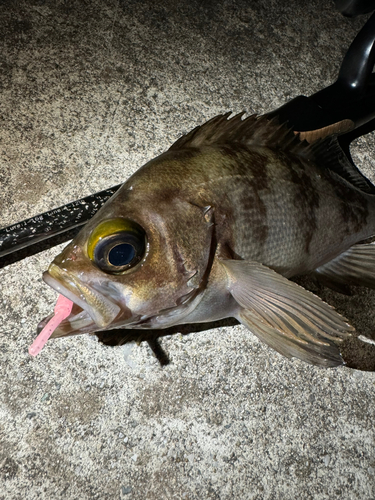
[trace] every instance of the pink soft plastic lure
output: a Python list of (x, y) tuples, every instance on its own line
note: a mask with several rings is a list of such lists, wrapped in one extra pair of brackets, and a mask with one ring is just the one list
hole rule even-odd
[(48, 322), (37, 337), (29, 348), (29, 354), (32, 356), (36, 356), (43, 348), (52, 334), (64, 319), (68, 317), (72, 309), (73, 302), (61, 295), (59, 295), (54, 310), (54, 315)]

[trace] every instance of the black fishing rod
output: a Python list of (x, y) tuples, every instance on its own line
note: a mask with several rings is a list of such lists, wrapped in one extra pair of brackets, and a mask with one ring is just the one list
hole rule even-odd
[[(104, 204), (121, 186), (121, 184), (94, 194), (84, 198), (35, 216), (7, 227), (0, 229), (0, 258), (28, 247), (36, 245), (42, 241), (54, 238), (69, 231), (70, 236), (75, 229), (79, 228), (94, 216), (94, 215)], [(53, 241), (54, 245), (71, 238), (68, 238)]]
[[(312, 142), (318, 138), (335, 133), (348, 140), (341, 143), (345, 152), (351, 161), (349, 146), (351, 140), (374, 129), (371, 122), (375, 117), (375, 74), (372, 74), (375, 62), (375, 12), (365, 24), (350, 46), (343, 60), (336, 82), (324, 89), (309, 97), (299, 96), (277, 109), (267, 114), (270, 118), (276, 116), (281, 123), (286, 123), (294, 130), (300, 132), (302, 138)], [(108, 189), (4, 228), (0, 230), (0, 268), (72, 238), (81, 226), (86, 223), (119, 188), (121, 184)]]

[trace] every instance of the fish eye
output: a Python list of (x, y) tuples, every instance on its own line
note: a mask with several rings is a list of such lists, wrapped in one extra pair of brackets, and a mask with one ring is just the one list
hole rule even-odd
[(99, 224), (92, 232), (89, 237), (87, 245), (87, 252), (90, 259), (103, 271), (110, 274), (120, 274), (135, 266), (143, 258), (146, 248), (146, 237), (145, 232), (141, 226), (132, 220), (123, 218), (118, 218), (105, 221)]

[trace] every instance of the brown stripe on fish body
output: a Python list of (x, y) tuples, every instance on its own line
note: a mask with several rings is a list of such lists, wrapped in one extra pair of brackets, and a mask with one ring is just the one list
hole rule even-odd
[(294, 205), (299, 215), (301, 235), (303, 235), (304, 245), (304, 250), (306, 254), (310, 254), (310, 246), (313, 236), (317, 229), (317, 211), (320, 205), (320, 197), (314, 177), (315, 177), (315, 173), (302, 167), (299, 161), (295, 162), (291, 162), (285, 159), (285, 164), (290, 168), (290, 178), (295, 187), (294, 194)]
[[(354, 244), (373, 233), (375, 226), (375, 221), (369, 225), (371, 196), (364, 193), (354, 187), (349, 183), (327, 169), (322, 169), (310, 162), (302, 161), (301, 172), (303, 172), (301, 185), (305, 187), (305, 192), (301, 192), (301, 199), (305, 196), (309, 203), (303, 204), (305, 208), (306, 227), (303, 232), (305, 240), (308, 245), (307, 257), (305, 263), (306, 269), (300, 268), (296, 272), (303, 272), (330, 260)], [(375, 215), (375, 199), (372, 203), (373, 220)], [(314, 208), (309, 215), (309, 206)], [(311, 181), (311, 189), (307, 189), (310, 183)]]
[(281, 270), (295, 266), (299, 269), (307, 260), (311, 250), (310, 246), (317, 229), (317, 215), (320, 205), (320, 196), (315, 184), (316, 171), (310, 172), (310, 164), (307, 169), (299, 159), (278, 151), (272, 151), (265, 148), (239, 149), (230, 148), (225, 151), (232, 159), (234, 168), (233, 177), (228, 183), (233, 208), (235, 252), (246, 259), (256, 260)]
[(232, 242), (231, 246), (234, 253), (245, 258), (259, 259), (262, 255), (264, 245), (268, 236), (267, 208), (262, 195), (269, 190), (268, 167), (267, 169), (268, 159), (262, 152), (250, 150), (241, 146), (233, 145), (219, 148), (222, 152), (226, 170), (230, 169), (232, 176), (227, 179), (225, 187), (226, 197), (230, 200), (222, 209), (226, 214), (231, 213), (232, 225)]
[(366, 196), (359, 193), (357, 189), (350, 189), (346, 183), (342, 182), (343, 183), (336, 183), (334, 189), (337, 196), (342, 200), (341, 207), (341, 215), (347, 229), (347, 233), (361, 233), (369, 224), (370, 206), (370, 196)]
[[(196, 152), (198, 156), (189, 158), (189, 180), (184, 181), (190, 185), (189, 193), (197, 196), (197, 201), (214, 207), (218, 245), (227, 245), (241, 258), (260, 261), (282, 272), (286, 269), (304, 272), (313, 269), (313, 265), (325, 255), (341, 251), (359, 240), (360, 236), (369, 237), (375, 226), (375, 215), (369, 228), (369, 196), (362, 193), (337, 176), (311, 162), (290, 154), (261, 147), (248, 148), (236, 144), (214, 148), (205, 148)], [(375, 214), (374, 202), (370, 213)]]

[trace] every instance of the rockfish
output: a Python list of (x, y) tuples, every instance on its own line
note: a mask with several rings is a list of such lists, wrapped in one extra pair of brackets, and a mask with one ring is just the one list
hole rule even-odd
[(43, 277), (45, 282), (74, 303), (73, 310), (54, 333), (54, 337), (96, 332), (119, 328), (136, 329), (163, 329), (174, 325), (209, 322), (233, 316), (264, 342), (284, 355), (322, 366), (335, 366), (343, 363), (339, 348), (340, 343), (354, 331), (347, 320), (315, 295), (289, 279), (296, 276), (313, 273), (326, 283), (351, 284), (375, 287), (375, 246), (368, 242), (375, 234), (375, 187), (349, 162), (334, 136), (309, 144), (275, 120), (253, 115), (243, 120), (242, 114), (229, 118), (230, 113), (216, 117), (182, 137), (165, 152), (139, 169), (99, 211), (52, 263)]

